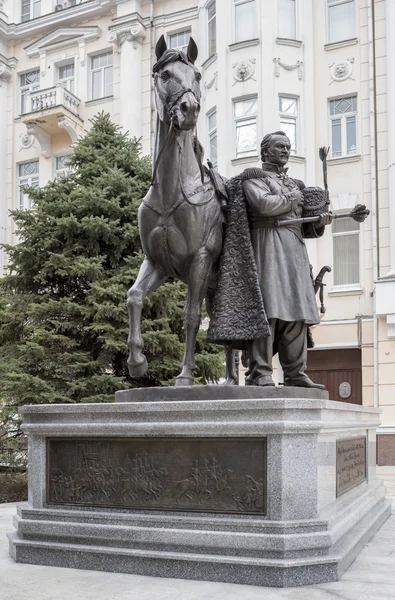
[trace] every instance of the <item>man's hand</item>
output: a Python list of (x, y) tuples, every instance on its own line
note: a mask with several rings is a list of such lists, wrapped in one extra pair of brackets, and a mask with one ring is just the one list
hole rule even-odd
[(320, 215), (318, 216), (320, 217), (319, 221), (316, 222), (316, 226), (321, 227), (326, 226), (331, 224), (333, 220), (333, 216), (332, 213), (328, 212), (329, 213), (323, 213)]
[(303, 206), (304, 202), (304, 198), (303, 194), (300, 190), (296, 190), (295, 192), (294, 190), (290, 196), (290, 198), (294, 207), (294, 209), (296, 209)]

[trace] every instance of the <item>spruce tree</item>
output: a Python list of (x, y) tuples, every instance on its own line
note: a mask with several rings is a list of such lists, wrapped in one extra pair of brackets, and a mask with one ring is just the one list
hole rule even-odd
[[(131, 140), (112, 123), (108, 114), (100, 114), (92, 120), (91, 130), (75, 145), (70, 161), (71, 175), (50, 182), (43, 188), (25, 188), (34, 205), (31, 211), (12, 211), (18, 242), (15, 246), (6, 246), (8, 257), (8, 271), (0, 282), (0, 405), (0, 426), (14, 421), (17, 407), (24, 404), (94, 402), (111, 401), (116, 390), (134, 387), (172, 384), (179, 371), (184, 346), (183, 315), (187, 288), (179, 282), (165, 284), (146, 300), (143, 313), (142, 328), (149, 368), (147, 376), (139, 380), (129, 379), (126, 365), (128, 322), (125, 293), (135, 279), (143, 258), (137, 226), (137, 209), (150, 184), (151, 166), (149, 157), (140, 157), (141, 147), (138, 140)], [(223, 354), (221, 348), (204, 342), (205, 332), (199, 332), (196, 356), (196, 381), (200, 383), (215, 382), (222, 375)]]

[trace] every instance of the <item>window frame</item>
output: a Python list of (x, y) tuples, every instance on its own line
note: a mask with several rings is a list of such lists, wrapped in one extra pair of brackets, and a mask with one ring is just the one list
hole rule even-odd
[[(114, 54), (112, 48), (104, 49), (99, 52), (89, 55), (89, 62), (90, 60), (89, 69), (89, 100), (94, 101), (112, 97), (114, 88)], [(93, 72), (102, 72), (101, 85), (101, 95), (94, 97), (93, 92)], [(93, 59), (103, 56), (109, 56), (110, 54), (112, 57), (112, 61), (111, 65), (107, 65), (93, 69)], [(105, 86), (104, 81), (105, 80), (104, 75), (105, 70), (111, 68), (112, 72), (111, 94), (104, 95)]]
[[(192, 31), (190, 25), (189, 27), (185, 27), (181, 29), (172, 31), (168, 33), (168, 47), (174, 49), (181, 51), (183, 51), (186, 55), (189, 42), (189, 39), (187, 43), (182, 45), (183, 46), (172, 46), (171, 43), (172, 38), (181, 34), (189, 34), (190, 39)], [(185, 48), (185, 50), (182, 49)]]
[(72, 155), (71, 151), (67, 153), (63, 154), (58, 154), (54, 155), (54, 168), (53, 170), (55, 179), (59, 179), (72, 173), (74, 171), (70, 168), (65, 168), (59, 169), (57, 168), (57, 164), (59, 159), (70, 158)]
[[(41, 16), (41, 0), (20, 0), (19, 9), (20, 7), (20, 23), (24, 23)], [(29, 5), (29, 13), (23, 12), (24, 4)], [(38, 7), (38, 14), (35, 14), (35, 8)]]
[[(356, 4), (355, 0), (334, 0), (330, 6), (329, 4), (329, 0), (325, 0), (326, 8), (326, 38), (328, 44), (340, 44), (356, 37), (356, 21), (357, 15)], [(354, 10), (353, 31), (351, 37), (340, 39), (332, 40), (330, 33), (330, 9), (336, 6), (342, 5), (343, 4), (352, 3)]]
[[(209, 159), (215, 168), (218, 164), (218, 154), (215, 160), (216, 161), (212, 160), (211, 151), (211, 143), (213, 139), (216, 139), (218, 143), (217, 120), (217, 107), (215, 106), (206, 114), (207, 124), (207, 146), (209, 150)], [(209, 129), (209, 119), (215, 114), (216, 116), (215, 127)], [(218, 145), (217, 148), (218, 151)]]
[(286, 37), (280, 33), (280, 22), (279, 15), (280, 3), (278, 0), (277, 7), (277, 35), (279, 39), (298, 41), (298, 0), (288, 0), (294, 2), (294, 26), (295, 32), (294, 37)]
[[(216, 0), (213, 0), (206, 5), (206, 15), (207, 37), (207, 59), (211, 58), (211, 57), (216, 55), (217, 49), (216, 21), (217, 17), (216, 8)], [(210, 25), (214, 20), (215, 36), (215, 40), (214, 51), (210, 53)], [(213, 16), (209, 18), (209, 11), (214, 4), (215, 12)]]
[[(233, 9), (232, 7), (233, 13), (233, 43), (241, 43), (249, 41), (249, 40), (256, 39), (257, 35), (257, 4), (256, 0), (233, 0)], [(252, 37), (245, 37), (241, 39), (237, 39), (237, 28), (236, 7), (244, 4), (250, 4), (254, 6), (254, 31)]]
[[(331, 226), (332, 251), (333, 271), (333, 288), (336, 290), (342, 290), (361, 289), (362, 285), (361, 271), (362, 267), (361, 240), (362, 239), (361, 232), (361, 224), (358, 223), (359, 227), (354, 230), (334, 233), (333, 226), (334, 221)], [(335, 238), (350, 236), (354, 235), (358, 236), (357, 246), (358, 252), (358, 282), (336, 283), (336, 278), (337, 272), (335, 264)], [(339, 210), (334, 213), (338, 215), (344, 214), (350, 211), (344, 210)]]
[[(280, 130), (283, 130), (282, 124), (284, 119), (295, 122), (295, 147), (294, 152), (291, 147), (291, 156), (298, 156), (298, 154), (300, 143), (299, 134), (300, 136), (300, 98), (299, 96), (283, 93), (278, 94), (279, 102), (279, 108), (280, 126)], [(281, 99), (284, 98), (296, 101), (296, 111), (295, 115), (294, 115), (281, 111)]]
[[(234, 98), (232, 100), (232, 117), (233, 121), (234, 157), (236, 159), (247, 158), (256, 156), (258, 153), (258, 94), (251, 94), (250, 95)], [(237, 137), (238, 123), (246, 123), (251, 120), (255, 119), (256, 135), (256, 145), (255, 149), (245, 153), (238, 154), (237, 143)], [(235, 112), (235, 107), (237, 103), (255, 99), (256, 103), (256, 111), (255, 115), (249, 115), (240, 117), (236, 117)]]
[[(332, 98), (328, 98), (328, 107), (329, 133), (330, 159), (346, 159), (358, 155), (359, 144), (358, 141), (359, 128), (358, 121), (358, 109), (359, 99), (357, 93), (351, 93), (351, 94), (339, 96)], [(356, 98), (356, 110), (345, 113), (331, 115), (331, 108), (330, 103), (333, 101), (338, 101), (349, 98)], [(356, 147), (354, 152), (350, 153), (347, 152), (347, 118), (355, 116), (355, 133)], [(333, 127), (332, 123), (336, 120), (341, 120), (341, 154), (334, 156), (333, 153), (333, 138), (332, 129)]]
[[(26, 110), (23, 108), (27, 109), (26, 103), (23, 99), (24, 96), (29, 97), (32, 92), (40, 89), (41, 83), (41, 76), (40, 67), (32, 70), (26, 71), (18, 74), (19, 76), (19, 114), (27, 114)], [(38, 75), (38, 81), (34, 84), (26, 85), (28, 84), (22, 85), (22, 78), (27, 75), (31, 74), (36, 72)]]
[[(76, 76), (75, 57), (70, 58), (65, 61), (60, 62), (56, 64), (56, 84), (60, 84), (72, 94), (76, 95), (77, 81)], [(68, 77), (62, 78), (60, 76), (60, 70), (71, 65), (73, 66), (73, 75)], [(69, 87), (67, 84), (72, 81), (74, 83)], [(62, 85), (64, 81), (67, 85)], [(73, 89), (69, 88), (73, 86)]]
[[(30, 198), (20, 189), (22, 185), (28, 185), (36, 188), (40, 186), (40, 162), (38, 158), (27, 161), (17, 163), (17, 210), (31, 210), (32, 206)], [(24, 165), (33, 164), (33, 163), (37, 164), (37, 172), (32, 174), (26, 175), (21, 175), (20, 173), (21, 169)], [(33, 183), (37, 183), (37, 185), (32, 185)]]

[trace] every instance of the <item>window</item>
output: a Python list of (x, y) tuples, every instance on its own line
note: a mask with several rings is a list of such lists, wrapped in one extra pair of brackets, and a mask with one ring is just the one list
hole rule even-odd
[(356, 154), (357, 148), (357, 130), (356, 126), (357, 110), (357, 96), (354, 95), (329, 101), (330, 122), (331, 132), (331, 152), (332, 158), (340, 157), (344, 157)]
[(20, 189), (20, 186), (24, 186), (26, 185), (35, 188), (39, 187), (39, 161), (28, 162), (18, 165), (18, 178), (19, 200), (19, 204), (18, 208), (21, 210), (27, 210), (31, 209), (32, 205), (29, 196)]
[(61, 178), (66, 176), (73, 172), (69, 165), (70, 155), (62, 155), (64, 156), (60, 156), (56, 157), (56, 170), (55, 177), (57, 178)]
[(359, 272), (359, 236), (360, 224), (349, 217), (333, 220), (332, 224), (333, 246), (334, 284), (335, 285), (349, 285), (360, 283)]
[(278, 37), (286, 39), (296, 39), (296, 0), (278, 0)]
[(75, 72), (74, 61), (67, 64), (58, 67), (58, 82), (62, 84), (68, 91), (74, 93), (75, 87)]
[(21, 22), (26, 22), (33, 18), (39, 17), (41, 13), (41, 0), (21, 0)]
[(236, 157), (242, 157), (256, 154), (257, 150), (257, 98), (255, 97), (234, 102), (234, 112), (236, 147)]
[(280, 129), (286, 133), (291, 143), (291, 154), (297, 154), (297, 141), (298, 129), (297, 125), (298, 111), (298, 97), (280, 96), (279, 101), (280, 121), (281, 125)]
[(255, 0), (234, 0), (235, 16), (235, 42), (253, 39), (256, 37), (256, 11)]
[(191, 34), (190, 30), (187, 30), (171, 35), (170, 36), (170, 47), (177, 50), (187, 53), (187, 50)]
[(207, 9), (208, 29), (208, 57), (213, 56), (216, 52), (216, 3), (212, 2)]
[(328, 14), (328, 43), (334, 43), (340, 41), (351, 39), (355, 36), (355, 0), (327, 0)]
[(217, 115), (216, 111), (212, 111), (207, 117), (208, 128), (209, 154), (209, 158), (214, 167), (217, 165)]
[(27, 113), (30, 108), (28, 101), (31, 92), (40, 88), (40, 71), (36, 70), (21, 75), (20, 78), (21, 102), (21, 114)]
[(91, 57), (91, 81), (92, 85), (91, 90), (92, 99), (102, 98), (113, 95), (113, 56), (112, 52), (106, 52), (106, 53), (94, 56)]

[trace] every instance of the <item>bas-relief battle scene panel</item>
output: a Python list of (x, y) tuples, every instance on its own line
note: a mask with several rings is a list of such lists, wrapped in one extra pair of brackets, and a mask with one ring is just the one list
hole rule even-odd
[(138, 439), (69, 439), (49, 439), (47, 449), (47, 503), (99, 507), (104, 507), (248, 514), (266, 514), (266, 439)]

